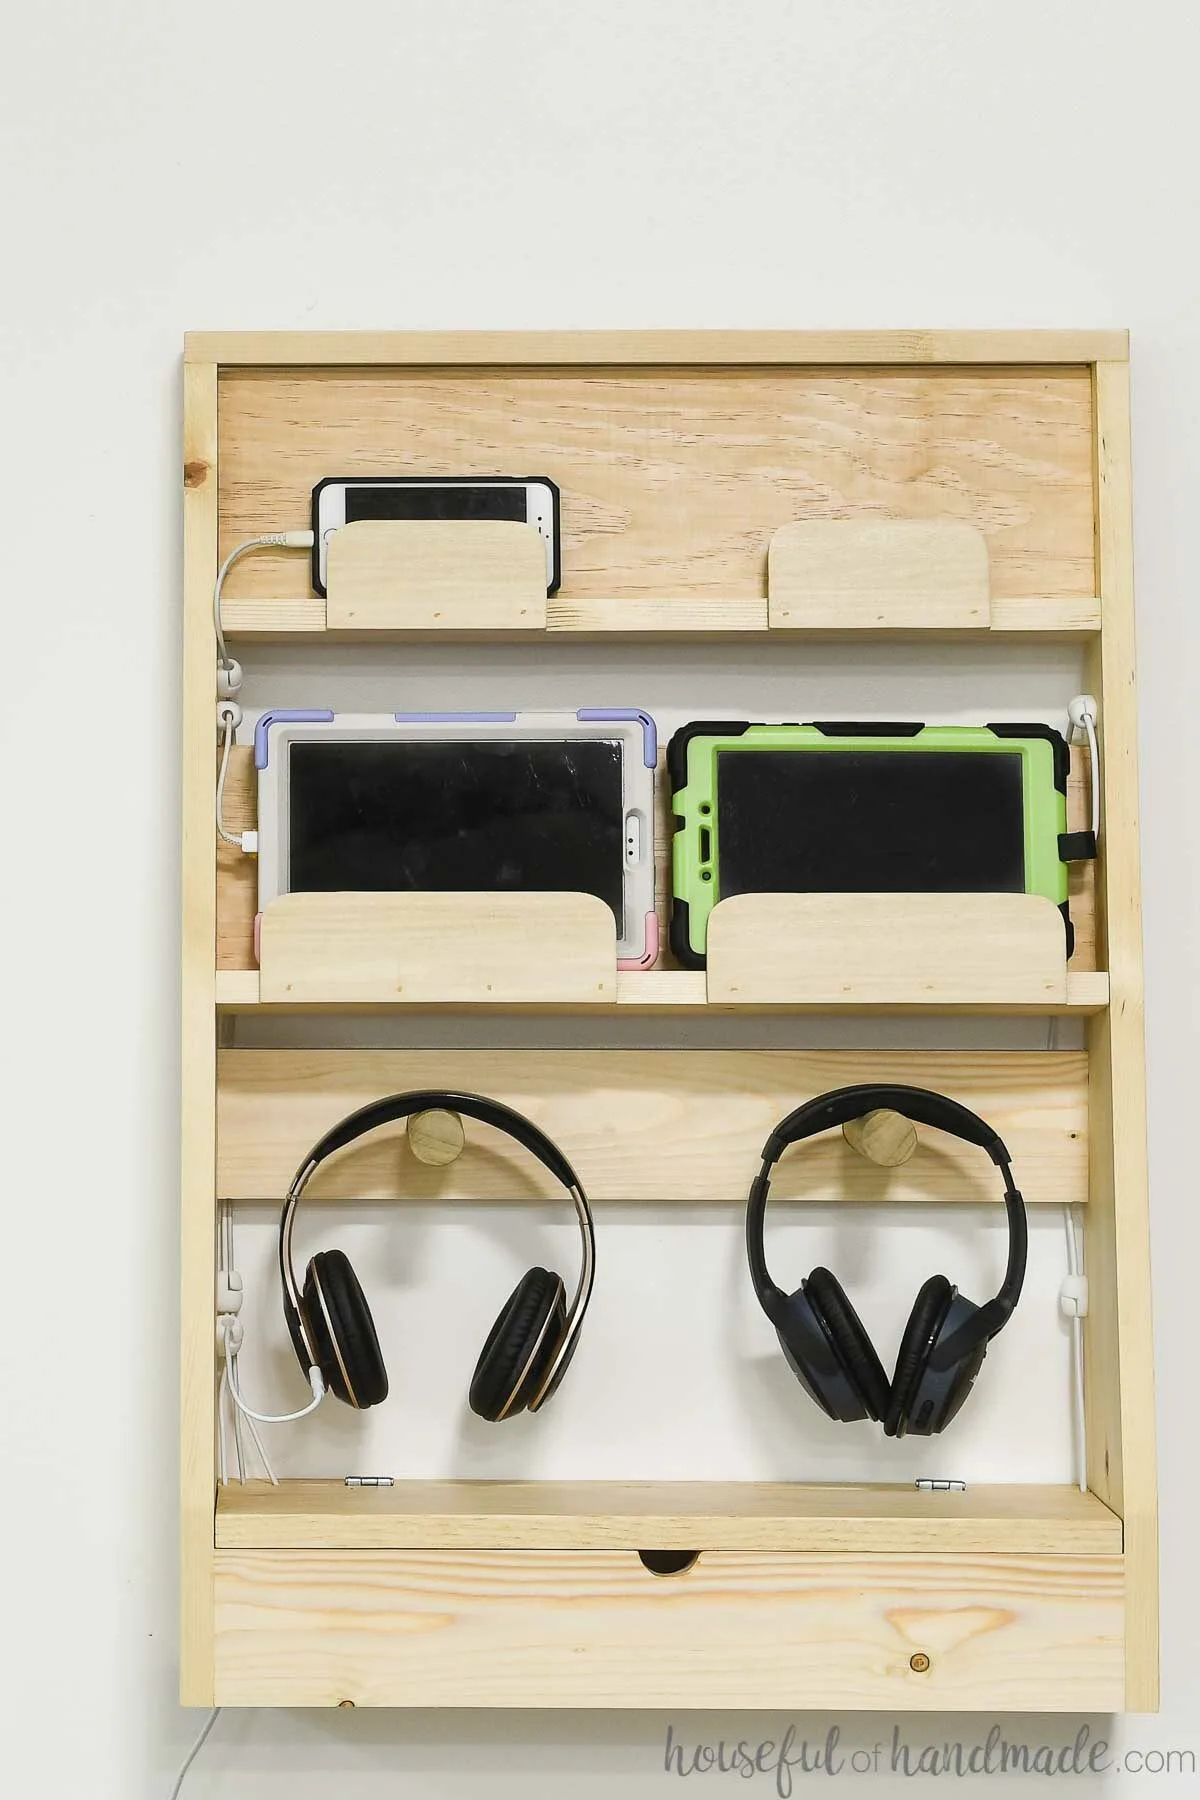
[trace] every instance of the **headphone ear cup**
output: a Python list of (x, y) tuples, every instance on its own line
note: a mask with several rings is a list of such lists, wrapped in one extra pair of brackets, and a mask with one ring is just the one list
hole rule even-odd
[(469, 1390), (469, 1407), (480, 1417), (493, 1423), (524, 1410), (538, 1389), (566, 1331), (565, 1288), (560, 1276), (539, 1266), (526, 1273), (513, 1291), (491, 1329), (477, 1363)]
[(929, 1278), (919, 1290), (902, 1337), (891, 1387), (891, 1395), (884, 1422), (885, 1435), (896, 1437), (904, 1436), (907, 1432), (915, 1398), (928, 1363), (929, 1355), (945, 1321), (955, 1295), (954, 1287), (945, 1276), (938, 1274)]
[(343, 1251), (333, 1250), (316, 1254), (308, 1264), (302, 1296), (304, 1321), (319, 1358), (319, 1366), (327, 1387), (338, 1398), (360, 1410), (379, 1404), (388, 1394), (388, 1380), (371, 1312), (353, 1267)]
[(825, 1267), (817, 1267), (811, 1273), (803, 1289), (827, 1334), (841, 1365), (872, 1420), (882, 1420), (888, 1409), (891, 1389), (883, 1366), (866, 1329), (837, 1278)]

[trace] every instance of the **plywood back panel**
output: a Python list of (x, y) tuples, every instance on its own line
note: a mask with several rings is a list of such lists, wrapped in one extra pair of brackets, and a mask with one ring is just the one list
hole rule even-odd
[[(340, 1118), (384, 1094), (435, 1085), (487, 1094), (530, 1116), (565, 1150), (593, 1200), (678, 1200), (742, 1205), (768, 1133), (788, 1111), (818, 1093), (855, 1081), (893, 1081), (929, 1086), (963, 1102), (995, 1125), (1011, 1152), (1018, 1181), (1029, 1202), (1084, 1203), (1087, 1195), (1087, 1063), (1079, 1052), (668, 1051), (232, 1050), (219, 1053), (218, 1188), (225, 1199), (281, 1199), (306, 1150)], [(508, 1200), (560, 1194), (552, 1177), (506, 1138), (468, 1121), (466, 1149), (450, 1166), (429, 1167), (412, 1155), (400, 1126), (379, 1132), (320, 1169), (309, 1189), (317, 1197)], [(1002, 1184), (982, 1151), (921, 1126), (917, 1154), (901, 1168), (881, 1169), (854, 1152), (839, 1134), (828, 1134), (784, 1156), (771, 1191), (779, 1199), (999, 1202)]]
[[(312, 487), (325, 476), (345, 474), (547, 475), (562, 488), (563, 598), (716, 595), (753, 604), (765, 595), (767, 546), (774, 529), (799, 518), (958, 519), (977, 526), (988, 539), (994, 597), (1088, 597), (1095, 592), (1091, 384), (1087, 368), (836, 369), (753, 367), (646, 369), (382, 368), (225, 370), (220, 381), (220, 516), (222, 551), (259, 531), (307, 526)], [(248, 558), (230, 574), (229, 596), (296, 598), (309, 592), (304, 560), (284, 552)]]

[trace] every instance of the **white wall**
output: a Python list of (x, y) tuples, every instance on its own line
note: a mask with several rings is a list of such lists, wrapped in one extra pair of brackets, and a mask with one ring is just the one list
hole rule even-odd
[[(3, 1758), (21, 1792), (155, 1800), (196, 1721), (174, 1707), (179, 344), (185, 327), (741, 326), (1126, 324), (1133, 328), (1150, 1087), (1163, 1506), (1164, 1712), (1114, 1728), (1129, 1747), (1200, 1747), (1194, 1485), (1200, 1479), (1190, 1289), (1199, 1247), (1190, 1121), (1199, 982), (1194, 934), (1196, 745), (1189, 679), (1198, 630), (1193, 520), (1200, 472), (1200, 254), (1196, 245), (1195, 10), (1166, 4), (845, 0), (840, 6), (683, 0), (311, 5), (49, 0), (6, 12), (0, 88), (4, 196), (2, 482), (12, 520), (4, 551), (9, 876), (3, 888), (8, 1235), (7, 1332), (16, 1349), (6, 1428)], [(467, 1796), (662, 1791), (662, 1717), (365, 1714), (226, 1715), (189, 1780), (188, 1796)], [(1079, 1778), (1071, 1792), (1122, 1796), (1190, 1785), (1128, 1774)], [(776, 1720), (676, 1719), (686, 1739), (769, 1735)], [(1028, 1720), (1024, 1736), (1067, 1742), (1076, 1721)], [(912, 1736), (969, 1735), (986, 1721), (929, 1722)], [(873, 1745), (890, 1722), (844, 1720), (850, 1739)], [(845, 1791), (883, 1794), (906, 1783), (844, 1775)]]

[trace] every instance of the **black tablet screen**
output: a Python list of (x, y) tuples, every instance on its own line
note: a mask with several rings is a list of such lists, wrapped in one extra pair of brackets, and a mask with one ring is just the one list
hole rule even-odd
[(623, 930), (623, 826), (621, 746), (609, 741), (297, 741), (289, 746), (290, 888), (294, 891), (490, 891), (501, 890), (582, 891), (600, 896), (614, 911), (620, 936)]
[(745, 892), (1000, 892), (1024, 890), (1023, 770), (1020, 752), (727, 750), (717, 753), (718, 895), (722, 898)]

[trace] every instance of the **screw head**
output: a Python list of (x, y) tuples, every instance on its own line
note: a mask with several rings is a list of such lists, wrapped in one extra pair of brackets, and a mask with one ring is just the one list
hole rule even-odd
[(910, 1667), (913, 1672), (920, 1674), (927, 1672), (931, 1665), (931, 1659), (926, 1653), (918, 1652), (912, 1655), (910, 1659)]

